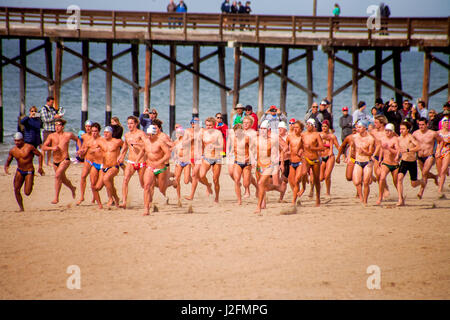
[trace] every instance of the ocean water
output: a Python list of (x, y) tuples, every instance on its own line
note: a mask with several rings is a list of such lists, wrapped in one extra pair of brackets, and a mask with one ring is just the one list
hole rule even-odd
[[(12, 136), (16, 131), (20, 105), (19, 68), (8, 64), (3, 71), (4, 144), (0, 144), (0, 161), (4, 163), (8, 150), (14, 145)], [(423, 52), (412, 50), (402, 54), (402, 89), (414, 97), (414, 102), (422, 95)], [(61, 90), (61, 104), (66, 110), (66, 130), (76, 133), (80, 130), (81, 108), (81, 76), (63, 86)], [(90, 72), (89, 85), (89, 119), (98, 122), (103, 126), (105, 119), (105, 73), (99, 69)], [(176, 77), (176, 122), (188, 128), (192, 113), (192, 74), (185, 71)], [(126, 129), (126, 118), (133, 112), (132, 87), (113, 76), (112, 105), (112, 115), (118, 117)], [(201, 121), (221, 111), (220, 96), (220, 88), (200, 78), (200, 93), (199, 112)], [(320, 50), (314, 51), (313, 70), (313, 90), (318, 94), (317, 102), (326, 97), (327, 87), (327, 55)], [(163, 131), (169, 132), (169, 80), (151, 89), (151, 106), (158, 110), (160, 119), (164, 122)], [(288, 83), (286, 107), (288, 118), (294, 117), (302, 120), (306, 112), (308, 99), (306, 94)], [(27, 74), (26, 112), (33, 104), (40, 108), (44, 105), (47, 94), (47, 84), (33, 75)], [(272, 74), (265, 79), (264, 110), (272, 104), (279, 106), (280, 100), (280, 78)], [(338, 122), (343, 105), (351, 106), (351, 87), (334, 97), (333, 108), (334, 124), (337, 136), (340, 141), (340, 130)], [(63, 56), (62, 79), (81, 71), (81, 60), (65, 51)], [(431, 69), (430, 92), (448, 82), (448, 74), (446, 69), (432, 62)], [(374, 102), (374, 81), (364, 78), (359, 81), (359, 100), (364, 100), (370, 108)], [(288, 76), (306, 86), (306, 58), (289, 66)], [(250, 104), (256, 112), (258, 97), (258, 82), (240, 92), (240, 102), (245, 105)], [(152, 81), (169, 74), (169, 62), (153, 54), (153, 68)], [(126, 55), (113, 62), (113, 70), (131, 80), (131, 55)], [(334, 91), (351, 79), (351, 69), (335, 62), (335, 74)], [(258, 76), (258, 65), (242, 57), (241, 84)], [(45, 75), (44, 50), (32, 54), (27, 57), (27, 66)], [(218, 59), (214, 57), (200, 64), (201, 72), (218, 81)], [(228, 87), (233, 88), (234, 61), (232, 48), (226, 48), (226, 83)], [(11, 58), (19, 54), (19, 40), (3, 39), (3, 55)], [(106, 58), (106, 47), (104, 43), (90, 43), (90, 58), (100, 62)], [(266, 48), (266, 64), (274, 67), (281, 64), (281, 49)], [(177, 57), (180, 62), (188, 65), (192, 60), (193, 51), (191, 46), (177, 46)], [(430, 107), (440, 111), (447, 98), (447, 89), (430, 98)], [(142, 87), (144, 85), (145, 65), (145, 45), (139, 45), (139, 80)], [(374, 64), (374, 54), (371, 50), (360, 54), (359, 62), (361, 69), (367, 69)], [(393, 84), (393, 66), (391, 61), (383, 65), (383, 80)], [(385, 100), (395, 96), (393, 91), (383, 86), (381, 97)], [(113, 55), (128, 48), (129, 44), (113, 44)], [(81, 53), (81, 42), (66, 42), (65, 45)], [(40, 45), (43, 41), (29, 40), (26, 45), (28, 50)], [(201, 47), (201, 57), (214, 51), (217, 47)], [(258, 49), (243, 47), (246, 53), (258, 58)], [(345, 51), (340, 51), (336, 54), (347, 61), (351, 62), (351, 55)], [(290, 49), (289, 58), (302, 54), (305, 50), (297, 49)], [(169, 46), (155, 46), (156, 49), (169, 55)], [(228, 115), (231, 115), (232, 96), (227, 97)], [(437, 57), (444, 61), (449, 60), (447, 55), (435, 53)], [(140, 95), (140, 110), (143, 110), (144, 96)], [(386, 57), (392, 52), (386, 51), (382, 57)]]

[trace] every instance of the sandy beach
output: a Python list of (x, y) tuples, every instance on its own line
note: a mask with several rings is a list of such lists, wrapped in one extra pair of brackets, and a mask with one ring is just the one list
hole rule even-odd
[[(215, 204), (200, 184), (193, 202), (184, 201), (180, 209), (176, 204), (176, 191), (172, 187), (168, 191), (170, 202), (166, 205), (159, 190), (155, 190), (155, 202), (159, 211), (143, 218), (143, 193), (135, 174), (130, 183), (130, 205), (128, 209), (99, 209), (91, 203), (92, 196), (88, 182), (86, 202), (77, 207), (68, 188), (63, 186), (59, 205), (50, 204), (54, 194), (54, 171), (46, 166), (46, 176), (36, 176), (32, 196), (24, 197), (25, 213), (19, 213), (12, 186), (13, 175), (0, 174), (0, 299), (450, 299), (450, 200), (437, 199), (437, 187), (430, 179), (422, 201), (416, 198), (418, 190), (410, 188), (409, 177), (405, 178), (406, 207), (396, 208), (397, 194), (389, 177), (391, 197), (379, 207), (375, 205), (379, 185), (372, 184), (368, 207), (363, 207), (356, 198), (353, 183), (345, 181), (345, 165), (336, 165), (332, 178), (332, 200), (319, 208), (308, 198), (309, 186), (294, 215), (289, 204), (292, 194), (289, 187), (285, 197), (286, 203), (277, 203), (279, 193), (269, 192), (268, 208), (260, 216), (253, 213), (256, 206), (255, 189), (251, 186), (252, 198), (243, 199), (243, 206), (237, 206), (233, 182), (222, 169), (220, 204)], [(66, 285), (68, 277), (67, 267), (77, 265), (81, 272), (81, 289), (69, 290)], [(367, 267), (377, 265), (381, 272), (381, 289), (369, 290)], [(68, 170), (68, 178), (79, 188), (81, 166), (73, 163)], [(115, 180), (120, 197), (123, 175), (121, 171)], [(191, 186), (182, 184), (182, 194), (186, 195)], [(104, 188), (100, 193), (105, 204), (107, 200)], [(448, 188), (449, 179), (446, 183), (446, 197), (450, 199)], [(187, 213), (191, 203), (193, 213)]]

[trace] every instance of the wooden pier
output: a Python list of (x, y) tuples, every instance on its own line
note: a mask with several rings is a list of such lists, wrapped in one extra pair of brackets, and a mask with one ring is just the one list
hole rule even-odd
[[(82, 77), (81, 127), (88, 117), (89, 105), (89, 72), (95, 69), (104, 70), (106, 77), (105, 125), (110, 123), (112, 108), (112, 77), (117, 78), (131, 87), (133, 99), (133, 114), (138, 116), (141, 112), (139, 94), (144, 92), (144, 107), (150, 106), (152, 88), (165, 81), (170, 80), (169, 120), (171, 133), (175, 124), (176, 96), (176, 75), (186, 70), (193, 74), (193, 94), (192, 115), (199, 115), (199, 102), (200, 78), (220, 88), (222, 114), (227, 122), (227, 95), (233, 95), (232, 106), (238, 104), (240, 91), (258, 81), (258, 115), (263, 114), (264, 98), (264, 78), (273, 74), (280, 78), (280, 109), (285, 112), (288, 83), (307, 93), (309, 106), (318, 96), (313, 87), (313, 67), (314, 51), (320, 47), (328, 54), (328, 70), (327, 97), (329, 101), (348, 87), (352, 86), (352, 108), (356, 107), (358, 100), (358, 81), (366, 76), (374, 81), (374, 98), (381, 96), (383, 86), (395, 91), (397, 101), (413, 97), (402, 89), (401, 70), (401, 54), (417, 46), (424, 54), (424, 66), (422, 99), (428, 102), (428, 98), (446, 89), (450, 98), (449, 82), (430, 92), (430, 66), (432, 61), (449, 70), (450, 64), (437, 58), (433, 53), (438, 52), (449, 54), (450, 17), (438, 18), (396, 18), (382, 19), (382, 24), (388, 28), (389, 35), (383, 35), (377, 30), (368, 29), (366, 17), (331, 17), (211, 14), (116, 11), (80, 10), (78, 25), (73, 24), (77, 16), (65, 10), (0, 7), (0, 99), (1, 143), (3, 139), (3, 86), (2, 68), (9, 64), (16, 66), (20, 73), (20, 114), (25, 114), (26, 96), (26, 72), (34, 75), (47, 83), (49, 93), (55, 97), (55, 103), (59, 105), (62, 86), (78, 77)], [(81, 59), (81, 71), (65, 79), (61, 78), (63, 52), (73, 55)], [(170, 67), (166, 76), (152, 82), (152, 59), (153, 53), (170, 62)], [(336, 62), (352, 69), (352, 78), (342, 87), (334, 89), (334, 71)], [(127, 54), (131, 55), (132, 80), (113, 71), (113, 61)], [(233, 88), (227, 87), (225, 76), (225, 50), (226, 46), (234, 48), (234, 71)], [(306, 62), (307, 80), (303, 85), (288, 76), (289, 65), (301, 60)], [(258, 76), (245, 83), (240, 83), (242, 57), (258, 65)], [(46, 66), (46, 74), (42, 74), (27, 67), (27, 55), (43, 49), (43, 62)], [(20, 53), (17, 57), (6, 57), (2, 50), (2, 38), (9, 39), (19, 39)], [(89, 42), (106, 42), (105, 60), (95, 62), (89, 55)], [(200, 72), (200, 63), (214, 57), (218, 58), (218, 79)], [(178, 45), (193, 46), (192, 63), (185, 65), (176, 58)], [(372, 49), (375, 53), (374, 65), (366, 70), (359, 68), (359, 53)], [(281, 48), (280, 64), (274, 67), (266, 64), (265, 54), (268, 47)], [(145, 79), (142, 87), (139, 77), (138, 51), (140, 45), (145, 45)], [(382, 79), (382, 66), (392, 59), (394, 74), (394, 85)], [(117, 53), (113, 52), (113, 43), (130, 43), (130, 48)], [(65, 42), (81, 42), (82, 52), (77, 52), (65, 46)], [(200, 46), (218, 47), (216, 51), (201, 57)], [(352, 61), (347, 61), (335, 55), (339, 51), (349, 51), (352, 55)], [(27, 39), (42, 40), (42, 44), (32, 49), (27, 48)], [(259, 49), (259, 57), (254, 57), (244, 51), (251, 46)], [(154, 45), (166, 45), (170, 47), (169, 56), (156, 49)], [(290, 49), (300, 49), (305, 51), (296, 57), (289, 57)], [(393, 52), (382, 60), (383, 51)], [(51, 61), (53, 47), (55, 51), (55, 61)]]

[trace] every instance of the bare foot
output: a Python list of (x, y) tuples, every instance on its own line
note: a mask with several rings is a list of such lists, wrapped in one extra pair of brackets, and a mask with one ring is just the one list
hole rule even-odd
[(305, 191), (306, 190), (302, 188), (297, 194), (298, 197), (301, 197)]
[(207, 190), (208, 196), (211, 196), (213, 193), (212, 188), (212, 184), (210, 183), (208, 183)]
[(182, 207), (182, 203), (180, 199), (179, 199), (177, 203), (178, 208), (179, 207)]
[(436, 175), (434, 179), (436, 186), (440, 185), (438, 183), (438, 176)]
[(77, 206), (81, 204), (84, 200), (84, 198), (82, 198), (78, 200), (76, 204)]
[(56, 204), (60, 201), (57, 199), (50, 202), (53, 204)]
[(242, 205), (242, 201), (240, 200), (238, 200), (237, 203), (238, 205)]
[(193, 200), (193, 195), (192, 197), (190, 196), (185, 196), (184, 199), (191, 201)]
[(121, 202), (123, 203), (119, 205), (119, 209), (120, 208), (126, 209), (126, 202)]
[(378, 199), (376, 203), (376, 205), (381, 205), (382, 199)]
[(175, 180), (172, 180), (172, 186), (176, 189), (178, 185), (178, 184), (177, 180), (173, 179)]
[(254, 212), (256, 214), (262, 213), (261, 212), (261, 208), (259, 207), (258, 206)]
[(405, 205), (404, 200), (403, 202), (399, 202), (395, 205), (399, 207), (401, 206), (404, 206)]

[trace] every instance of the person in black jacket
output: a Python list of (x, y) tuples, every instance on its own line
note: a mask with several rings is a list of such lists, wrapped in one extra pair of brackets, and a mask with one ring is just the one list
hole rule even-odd
[(24, 142), (33, 145), (36, 149), (42, 145), (41, 135), (40, 131), (42, 123), (40, 117), (40, 116), (37, 112), (36, 106), (32, 106), (29, 111), (29, 116), (25, 116), (25, 117), (21, 119), (21, 123), (24, 127)]
[(395, 102), (390, 102), (390, 104), (385, 106), (383, 109), (383, 113), (384, 113), (388, 121), (388, 123), (393, 123), (395, 127), (395, 131), (399, 136), (400, 132), (400, 124), (402, 120), (402, 116), (399, 111), (397, 102), (393, 101)]
[(319, 113), (321, 113), (323, 117), (323, 121), (326, 120), (328, 120), (330, 124), (329, 128), (334, 132), (332, 117), (333, 116), (329, 113), (327, 108), (328, 108), (329, 103), (326, 99), (322, 100), (320, 106)]

